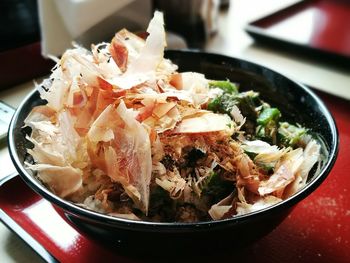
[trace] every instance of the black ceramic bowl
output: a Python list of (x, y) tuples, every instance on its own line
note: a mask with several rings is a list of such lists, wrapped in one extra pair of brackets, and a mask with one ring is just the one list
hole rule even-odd
[(259, 92), (264, 100), (277, 107), (282, 111), (283, 117), (306, 126), (316, 132), (324, 139), (325, 145), (324, 151), (328, 151), (328, 158), (321, 169), (320, 173), (311, 175), (306, 186), (293, 196), (271, 207), (252, 213), (218, 221), (191, 223), (158, 223), (128, 220), (105, 215), (85, 209), (60, 198), (49, 191), (37, 180), (33, 177), (32, 172), (26, 169), (23, 165), (26, 154), (25, 130), (22, 129), (23, 121), (34, 106), (45, 103), (39, 98), (38, 92), (34, 91), (24, 100), (17, 110), (10, 125), (9, 136), (9, 148), (12, 159), (22, 179), (35, 191), (54, 205), (59, 211), (63, 212), (73, 225), (97, 238), (108, 240), (110, 244), (114, 244), (131, 248), (155, 248), (159, 251), (160, 247), (187, 247), (186, 249), (199, 245), (203, 248), (206, 244), (212, 248), (228, 245), (232, 248), (236, 246), (258, 238), (270, 231), (280, 223), (297, 203), (312, 193), (328, 175), (336, 159), (338, 148), (338, 135), (336, 126), (332, 117), (323, 103), (314, 93), (304, 86), (297, 83), (272, 70), (256, 64), (238, 59), (220, 55), (188, 51), (167, 51), (166, 56), (179, 66), (179, 71), (192, 71), (204, 73), (208, 78), (217, 79), (229, 79), (240, 84), (240, 90), (252, 89)]

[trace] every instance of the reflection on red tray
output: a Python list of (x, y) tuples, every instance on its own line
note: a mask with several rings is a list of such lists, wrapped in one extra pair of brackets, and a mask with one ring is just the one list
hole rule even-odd
[[(347, 101), (327, 95), (321, 94), (336, 120), (340, 135), (340, 150), (337, 161), (332, 171), (321, 187), (298, 205), (283, 223), (270, 234), (248, 247), (238, 252), (217, 253), (213, 251), (212, 256), (201, 257), (199, 251), (195, 259), (204, 262), (242, 260), (246, 262), (350, 262), (350, 200), (349, 196), (350, 190), (350, 181), (348, 175), (350, 168), (349, 158), (350, 154), (350, 128), (349, 124), (350, 106)], [(44, 200), (25, 185), (18, 176), (4, 182), (0, 188), (0, 197), (1, 219), (44, 257), (48, 260), (57, 260), (63, 262), (74, 262), (121, 261), (136, 262), (144, 259), (146, 255), (129, 257), (122, 253), (116, 248), (109, 247), (85, 235), (68, 223), (54, 208), (51, 204)], [(156, 248), (148, 253), (155, 256)], [(179, 251), (171, 253), (182, 253)], [(184, 261), (189, 259), (184, 257)]]
[(289, 7), (273, 14), (253, 22), (247, 26), (247, 32), (258, 39), (272, 40), (276, 40), (306, 48), (323, 53), (336, 55), (350, 60), (350, 2), (347, 0), (306, 0)]

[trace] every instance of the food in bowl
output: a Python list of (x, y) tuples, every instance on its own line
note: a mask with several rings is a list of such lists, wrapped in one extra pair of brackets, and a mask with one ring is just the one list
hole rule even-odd
[(33, 144), (27, 151), (33, 159), (26, 162), (27, 167), (34, 171), (37, 178), (53, 193), (80, 206), (105, 214), (128, 219), (164, 222), (193, 222), (224, 219), (258, 210), (275, 204), (299, 191), (305, 185), (311, 169), (320, 167), (323, 159), (320, 141), (307, 128), (285, 121), (279, 110), (260, 99), (259, 94), (253, 91), (239, 92), (239, 84), (226, 80), (210, 80), (198, 72), (177, 72), (177, 66), (163, 56), (166, 43), (162, 13), (156, 12), (147, 30), (148, 36), (145, 40), (124, 29), (118, 32), (111, 42), (93, 45), (91, 52), (79, 46), (65, 52), (54, 68), (51, 76), (37, 87), (43, 100), (48, 104), (34, 107), (25, 120), (25, 125), (31, 127), (31, 134), (26, 138)]

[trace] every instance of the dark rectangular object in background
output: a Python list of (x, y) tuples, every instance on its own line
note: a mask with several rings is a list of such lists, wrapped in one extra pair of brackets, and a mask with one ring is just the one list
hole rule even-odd
[(313, 55), (325, 59), (331, 63), (339, 63), (350, 67), (350, 2), (346, 0), (307, 0), (297, 3), (284, 9), (248, 24), (245, 29), (251, 36), (257, 40), (267, 44), (302, 52), (308, 55)]

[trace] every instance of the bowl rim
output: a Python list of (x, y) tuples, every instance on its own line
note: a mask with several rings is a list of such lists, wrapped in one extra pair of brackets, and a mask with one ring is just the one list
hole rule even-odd
[(228, 224), (238, 224), (256, 217), (257, 216), (265, 216), (273, 211), (281, 210), (286, 208), (291, 207), (311, 194), (325, 179), (328, 175), (336, 160), (339, 149), (339, 136), (337, 126), (331, 113), (319, 97), (314, 92), (304, 85), (271, 69), (253, 62), (234, 57), (208, 52), (193, 50), (169, 50), (165, 53), (177, 55), (176, 53), (215, 57), (226, 61), (233, 60), (250, 64), (267, 70), (275, 74), (292, 82), (310, 96), (316, 103), (325, 117), (331, 129), (332, 139), (329, 151), (329, 158), (318, 174), (301, 189), (296, 193), (286, 199), (268, 207), (252, 212), (246, 214), (234, 216), (235, 217), (220, 220), (193, 222), (162, 222), (140, 221), (116, 217), (89, 210), (57, 196), (44, 186), (33, 176), (28, 173), (22, 164), (17, 153), (14, 137), (15, 137), (16, 127), (19, 117), (25, 106), (38, 91), (34, 88), (25, 98), (21, 103), (14, 114), (9, 127), (8, 138), (8, 149), (13, 163), (20, 176), (30, 188), (50, 202), (72, 215), (92, 221), (99, 224), (115, 225), (121, 228), (131, 229), (137, 231), (142, 228), (141, 232), (146, 228), (150, 231), (156, 232), (160, 230), (179, 231), (184, 231), (195, 228), (199, 230), (210, 227), (212, 228), (224, 226)]

